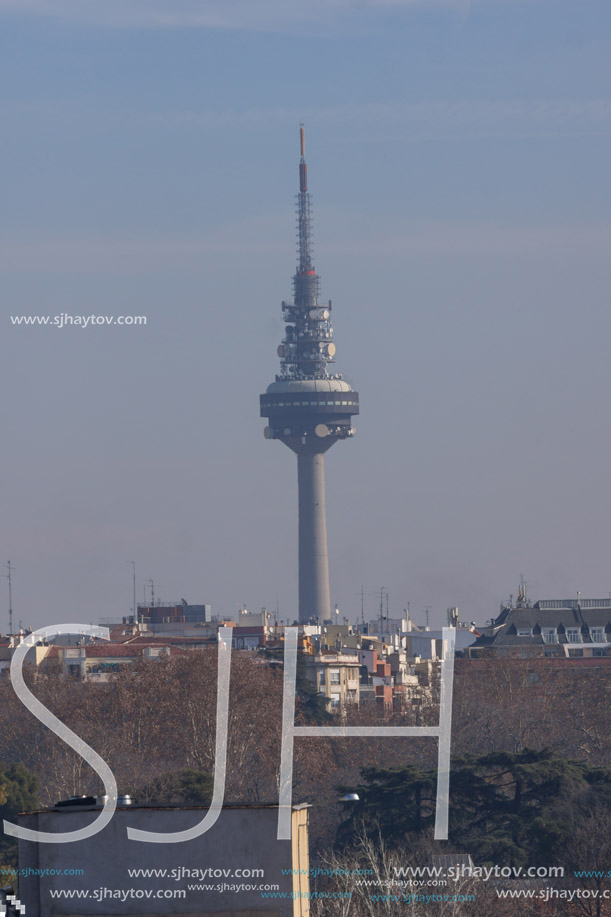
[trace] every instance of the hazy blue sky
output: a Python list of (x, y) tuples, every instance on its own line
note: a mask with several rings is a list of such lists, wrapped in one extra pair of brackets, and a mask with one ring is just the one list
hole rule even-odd
[[(296, 616), (296, 460), (287, 448), (264, 439), (257, 398), (279, 369), (276, 351), (283, 329), (279, 302), (292, 294), (299, 121), (305, 121), (315, 224), (315, 258), (324, 298), (333, 298), (338, 367), (361, 393), (356, 439), (336, 445), (326, 458), (332, 598), (351, 619), (361, 612), (359, 592), (387, 587), (393, 614), (409, 603), (417, 622), (428, 604), (440, 624), (449, 605), (460, 604), (464, 618), (485, 621), (525, 575), (531, 597), (606, 596), (610, 590), (610, 314), (611, 8), (608, 0), (498, 0), (427, 2), (364, 0), (0, 0), (0, 105), (2, 110), (0, 240), (3, 397), (2, 562), (12, 559), (16, 619), (32, 625), (129, 613), (132, 558), (137, 563), (139, 600), (143, 580), (154, 577), (159, 597), (211, 602), (216, 613), (278, 605), (283, 619)], [(147, 327), (13, 327), (9, 316), (11, 315), (146, 315)], [(376, 615), (376, 597), (366, 595), (366, 612)], [(7, 630), (5, 583), (0, 630)]]

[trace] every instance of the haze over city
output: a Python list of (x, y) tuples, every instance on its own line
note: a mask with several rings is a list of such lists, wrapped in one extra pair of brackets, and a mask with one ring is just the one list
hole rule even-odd
[[(33, 626), (130, 614), (133, 559), (136, 563), (139, 602), (150, 577), (160, 599), (211, 603), (214, 615), (235, 614), (239, 604), (297, 617), (297, 496), (293, 456), (264, 438), (257, 397), (280, 369), (276, 349), (282, 335), (281, 300), (289, 298), (296, 261), (294, 199), (298, 185), (298, 124), (307, 126), (309, 182), (313, 198), (314, 258), (323, 300), (332, 299), (338, 368), (360, 393), (357, 436), (331, 450), (326, 464), (331, 598), (351, 621), (360, 616), (363, 585), (366, 616), (376, 617), (382, 584), (394, 616), (409, 604), (413, 620), (442, 624), (447, 606), (460, 605), (462, 618), (485, 623), (525, 576), (531, 597), (607, 596), (611, 590), (606, 535), (610, 511), (608, 395), (611, 386), (609, 288), (611, 111), (609, 6), (601, 2), (486, 0), (478, 2), (188, 2), (1, 2), (0, 92), (4, 124), (0, 262), (3, 291), (3, 561), (12, 560), (14, 620)], [(146, 326), (17, 326), (11, 316), (146, 316)]]

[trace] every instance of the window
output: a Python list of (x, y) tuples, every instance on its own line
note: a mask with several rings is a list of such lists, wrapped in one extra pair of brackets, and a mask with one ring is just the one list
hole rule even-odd
[(567, 643), (582, 643), (581, 633), (579, 628), (567, 628), (566, 631)]
[(575, 657), (582, 657), (583, 655), (583, 649), (569, 649), (568, 652), (568, 656), (572, 658)]
[(601, 643), (606, 642), (604, 628), (602, 627), (590, 627), (590, 636), (593, 643)]
[(544, 643), (557, 643), (557, 632), (555, 628), (542, 628), (541, 634)]
[(330, 696), (331, 704), (331, 708), (334, 709), (338, 708), (340, 705), (340, 695), (338, 694), (331, 694)]
[(325, 674), (324, 670), (319, 670), (318, 673), (319, 686), (324, 686), (325, 682)]
[(517, 635), (520, 637), (531, 637), (532, 635), (532, 630), (529, 628), (518, 628)]
[(340, 684), (340, 674), (339, 669), (330, 670), (330, 684), (336, 685)]
[(101, 674), (113, 672), (118, 672), (120, 667), (120, 663), (100, 663), (90, 666), (87, 670), (88, 674)]

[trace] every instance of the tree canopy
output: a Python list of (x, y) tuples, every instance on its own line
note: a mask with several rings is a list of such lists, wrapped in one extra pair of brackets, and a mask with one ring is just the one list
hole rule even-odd
[[(14, 823), (19, 812), (35, 809), (38, 805), (38, 777), (32, 773), (23, 765), (18, 763), (8, 766), (0, 760), (0, 822), (4, 820)], [(12, 866), (16, 864), (17, 854), (17, 845), (14, 839), (4, 834), (0, 834), (0, 864), (6, 866)]]
[[(584, 800), (590, 800), (594, 787), (600, 808), (611, 811), (611, 768), (591, 767), (588, 763), (556, 757), (550, 750), (526, 750), (517, 754), (499, 752), (483, 755), (468, 755), (454, 759), (450, 779), (449, 841), (455, 848), (470, 851), (479, 862), (501, 863), (517, 866), (553, 864), (566, 845), (569, 830), (568, 811), (577, 816)], [(435, 817), (437, 775), (434, 769), (426, 770), (411, 765), (401, 768), (364, 768), (361, 773), (366, 781), (356, 789), (361, 800), (340, 827), (337, 838), (341, 846), (350, 846), (363, 831), (379, 832), (387, 844), (415, 847), (421, 835), (432, 827)]]

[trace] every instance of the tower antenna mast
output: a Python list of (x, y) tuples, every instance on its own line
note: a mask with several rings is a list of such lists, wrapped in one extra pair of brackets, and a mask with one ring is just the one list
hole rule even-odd
[(311, 221), (310, 213), (311, 205), (310, 197), (308, 193), (307, 174), (307, 165), (305, 159), (305, 132), (304, 125), (300, 124), (300, 142), (301, 154), (299, 166), (298, 224), (299, 252), (299, 273), (312, 272)]

